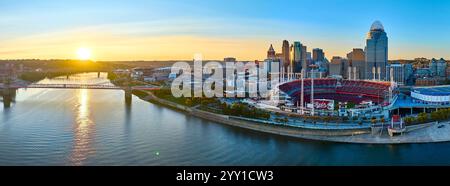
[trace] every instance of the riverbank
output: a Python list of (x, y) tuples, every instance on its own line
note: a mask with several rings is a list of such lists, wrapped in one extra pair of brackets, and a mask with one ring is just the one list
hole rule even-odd
[(151, 92), (146, 92), (147, 96), (140, 94), (139, 97), (144, 100), (184, 112), (193, 116), (231, 126), (257, 131), (267, 133), (304, 139), (309, 140), (323, 141), (343, 143), (377, 144), (397, 144), (420, 143), (445, 142), (450, 141), (450, 122), (442, 123), (434, 123), (423, 125), (417, 125), (412, 128), (405, 134), (400, 136), (390, 137), (387, 133), (373, 134), (370, 129), (311, 129), (279, 125), (268, 124), (241, 119), (236, 117), (218, 114), (197, 109), (194, 107), (189, 107), (158, 98)]

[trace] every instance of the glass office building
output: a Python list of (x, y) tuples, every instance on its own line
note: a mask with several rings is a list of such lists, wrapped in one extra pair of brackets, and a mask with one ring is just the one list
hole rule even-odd
[(387, 74), (388, 74), (386, 66), (388, 65), (388, 38), (383, 26), (380, 21), (375, 21), (372, 25), (370, 30), (367, 36), (365, 52), (366, 54), (366, 79), (384, 80), (388, 80)]

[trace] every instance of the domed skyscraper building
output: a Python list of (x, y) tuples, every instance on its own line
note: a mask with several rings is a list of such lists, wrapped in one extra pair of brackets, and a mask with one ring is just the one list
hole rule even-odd
[(372, 25), (367, 35), (365, 52), (366, 62), (366, 76), (365, 74), (366, 79), (385, 80), (389, 80), (389, 72), (387, 72), (388, 58), (388, 38), (383, 26), (380, 21), (375, 21)]

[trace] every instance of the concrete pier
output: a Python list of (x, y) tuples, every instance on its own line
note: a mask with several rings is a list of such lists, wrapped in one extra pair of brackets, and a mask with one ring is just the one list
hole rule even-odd
[(4, 108), (9, 108), (11, 107), (11, 103), (14, 101), (16, 92), (16, 89), (12, 89), (6, 88), (5, 89), (1, 89), (2, 98), (3, 100), (3, 104)]
[(125, 102), (127, 105), (131, 104), (132, 100), (132, 92), (131, 88), (128, 88), (124, 90), (125, 92)]

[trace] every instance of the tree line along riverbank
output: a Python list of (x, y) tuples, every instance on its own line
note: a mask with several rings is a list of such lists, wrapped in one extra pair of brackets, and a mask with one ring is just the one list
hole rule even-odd
[[(217, 98), (197, 97), (188, 97), (190, 98), (183, 97), (179, 97), (179, 98), (172, 96), (171, 90), (166, 88), (161, 89), (149, 91), (156, 97), (184, 106), (189, 107), (194, 107), (200, 110), (218, 114), (234, 116), (258, 119), (268, 120), (271, 116), (270, 112), (265, 111), (261, 109), (255, 108), (243, 103), (237, 103), (229, 104), (222, 102)], [(145, 91), (138, 90), (134, 90), (133, 93), (137, 96), (141, 98), (145, 98), (149, 92)]]
[(66, 76), (76, 74), (82, 72), (25, 72), (19, 75), (19, 79), (30, 82), (32, 82), (32, 83), (40, 81), (46, 78), (55, 78), (61, 76)]

